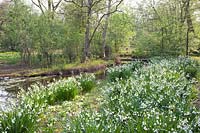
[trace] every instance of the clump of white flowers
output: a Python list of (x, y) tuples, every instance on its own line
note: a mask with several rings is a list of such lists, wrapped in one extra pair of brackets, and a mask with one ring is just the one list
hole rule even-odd
[(196, 89), (194, 89), (193, 81), (187, 78), (184, 69), (185, 66), (195, 66), (194, 62), (187, 59), (174, 59), (168, 60), (164, 59), (159, 61), (153, 61), (146, 66), (133, 68), (133, 65), (119, 66), (108, 70), (108, 76), (112, 82), (105, 87), (105, 100), (99, 112), (84, 112), (78, 117), (70, 122), (70, 128), (66, 128), (65, 131), (84, 132), (157, 132), (200, 132), (200, 112), (192, 103), (196, 97)]
[[(44, 113), (44, 112), (48, 105), (53, 105), (59, 103), (63, 101), (73, 100), (74, 99), (76, 95), (78, 95), (81, 90), (82, 92), (81, 84), (84, 84), (84, 86), (86, 90), (88, 86), (91, 87), (87, 83), (91, 81), (93, 82), (95, 78), (93, 74), (89, 74), (79, 77), (71, 77), (67, 79), (64, 79), (56, 81), (45, 86), (39, 83), (31, 86), (28, 90), (29, 91), (22, 90), (18, 96), (19, 98), (17, 105), (13, 107), (13, 110), (8, 111), (4, 112), (0, 112), (1, 117), (0, 118), (0, 132), (10, 132), (14, 133), (33, 132), (37, 131), (38, 127), (38, 124), (42, 121), (41, 114)], [(58, 120), (54, 119), (46, 125), (49, 127), (52, 127), (52, 124)], [(96, 83), (95, 85), (94, 83), (92, 87), (95, 87)], [(81, 79), (80, 82), (76, 79)]]

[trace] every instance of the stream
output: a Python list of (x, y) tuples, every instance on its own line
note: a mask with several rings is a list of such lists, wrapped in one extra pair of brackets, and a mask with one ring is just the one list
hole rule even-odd
[[(18, 92), (22, 89), (27, 90), (31, 85), (39, 82), (40, 83), (44, 85), (47, 85), (49, 83), (53, 82), (53, 81), (69, 77), (70, 76), (58, 76), (55, 75), (51, 76), (36, 77), (24, 78), (15, 78), (3, 77), (5, 78), (0, 77), (0, 110), (5, 110), (9, 108), (11, 106), (9, 105), (15, 104), (15, 103), (17, 100), (17, 96)], [(102, 73), (95, 74), (97, 79), (104, 79), (105, 77), (105, 70), (103, 70)]]
[(23, 89), (27, 90), (32, 84), (39, 82), (45, 85), (46, 84), (53, 81), (55, 79), (59, 79), (62, 77), (49, 76), (47, 77), (41, 77), (23, 78), (10, 78), (8, 77), (0, 78), (0, 110), (6, 110), (10, 105), (15, 104), (15, 103), (17, 100), (17, 95), (20, 90)]

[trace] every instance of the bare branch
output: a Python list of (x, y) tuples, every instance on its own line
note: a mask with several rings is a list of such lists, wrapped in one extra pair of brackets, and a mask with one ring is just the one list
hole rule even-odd
[(43, 5), (43, 9), (44, 7), (46, 11), (47, 9), (47, 7), (39, 0), (38, 0), (41, 5), (41, 8)]
[(39, 8), (44, 15), (44, 11), (41, 4), (40, 0), (38, 0), (38, 5), (35, 1), (34, 3), (34, 0), (31, 0), (33, 4)]
[(53, 4), (53, 10), (55, 11), (58, 7), (62, 1), (63, 0), (59, 0), (55, 6)]
[(92, 7), (101, 2), (103, 0), (98, 0), (94, 2), (93, 2), (91, 6)]
[(97, 25), (92, 33), (91, 37), (90, 38), (89, 42), (90, 44), (98, 28), (101, 24), (102, 21), (105, 16), (112, 14), (118, 11), (118, 8), (123, 1), (124, 0), (120, 0), (118, 4), (116, 5), (114, 10), (108, 13), (102, 15), (99, 20)]
[(64, 0), (65, 2), (72, 3), (77, 6), (79, 7), (83, 7), (83, 5), (79, 5), (78, 3), (73, 0)]
[[(108, 7), (101, 7), (103, 8), (99, 8), (98, 10), (92, 12), (94, 13), (98, 13), (98, 12), (103, 10), (107, 8)], [(120, 1), (117, 1), (113, 3), (112, 2), (111, 7), (115, 5), (115, 4), (119, 2)], [(111, 1), (112, 1), (113, 0), (111, 0)]]

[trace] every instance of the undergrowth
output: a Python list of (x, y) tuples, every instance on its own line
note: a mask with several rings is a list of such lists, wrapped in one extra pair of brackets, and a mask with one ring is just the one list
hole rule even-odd
[[(88, 133), (93, 132), (97, 133), (108, 132), (162, 132), (200, 132), (200, 111), (193, 105), (193, 101), (196, 100), (199, 92), (195, 87), (199, 73), (199, 64), (196, 62), (188, 58), (180, 58), (176, 59), (164, 59), (160, 60), (156, 59), (152, 59), (148, 64), (137, 62), (113, 68), (109, 68), (107, 71), (107, 82), (100, 83), (98, 87), (103, 93), (100, 103), (94, 102), (94, 104), (100, 104), (92, 110), (85, 105), (77, 106), (80, 107), (84, 107), (77, 113), (73, 112), (73, 109), (68, 115), (67, 110), (72, 109), (73, 101), (77, 96), (82, 94), (86, 95), (97, 87), (97, 82), (95, 79), (94, 75), (87, 74), (57, 81), (46, 86), (40, 85), (34, 85), (27, 91), (22, 91), (19, 96), (18, 104), (13, 110), (1, 112), (0, 125), (0, 132), (14, 132), (18, 133), (35, 132), (86, 132)], [(47, 112), (47, 108), (52, 107), (57, 107), (57, 105), (62, 105), (63, 101), (68, 101), (70, 104), (62, 108), (61, 114), (58, 119), (55, 115), (58, 110), (55, 109), (53, 112)]]

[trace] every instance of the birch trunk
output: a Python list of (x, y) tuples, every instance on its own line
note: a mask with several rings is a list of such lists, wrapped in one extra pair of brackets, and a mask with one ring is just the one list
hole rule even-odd
[(108, 25), (110, 15), (111, 5), (111, 0), (108, 0), (107, 7), (107, 14), (106, 12), (107, 15), (105, 17), (105, 22), (103, 31), (102, 36), (102, 56), (101, 54), (102, 58), (104, 58), (106, 57), (105, 51), (107, 50), (105, 50), (106, 46), (106, 40)]

